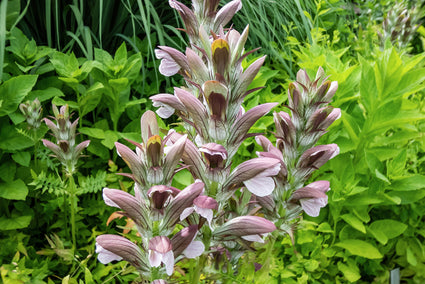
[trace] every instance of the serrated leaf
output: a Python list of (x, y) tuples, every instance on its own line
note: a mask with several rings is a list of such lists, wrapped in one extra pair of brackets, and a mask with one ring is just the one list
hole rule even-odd
[(361, 240), (353, 239), (346, 239), (334, 245), (340, 247), (341, 247), (349, 251), (351, 254), (359, 256), (370, 259), (379, 259), (383, 257), (382, 255), (376, 247), (369, 243)]

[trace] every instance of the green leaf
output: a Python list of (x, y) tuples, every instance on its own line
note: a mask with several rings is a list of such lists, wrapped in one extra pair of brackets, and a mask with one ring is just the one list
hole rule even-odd
[(99, 82), (97, 82), (93, 85), (92, 85), (82, 97), (79, 103), (81, 111), (80, 116), (82, 117), (88, 113), (94, 110), (99, 103), (102, 97), (102, 95), (103, 85)]
[(407, 247), (406, 252), (406, 256), (408, 263), (412, 265), (412, 266), (416, 266), (417, 264), (417, 259), (414, 254), (411, 248), (409, 247)]
[(82, 127), (78, 129), (80, 133), (84, 134), (90, 137), (92, 137), (98, 139), (105, 139), (105, 133), (102, 129), (96, 128), (95, 128)]
[(42, 102), (49, 100), (55, 97), (60, 97), (64, 96), (63, 92), (59, 89), (53, 87), (49, 87), (49, 88), (42, 90), (37, 90), (31, 91), (28, 95), (26, 99), (30, 101), (34, 101), (37, 97), (39, 101)]
[(12, 182), (15, 176), (16, 170), (16, 163), (15, 163), (10, 160), (6, 160), (5, 162), (1, 163), (0, 164), (0, 179), (1, 179), (7, 183), (8, 183)]
[(425, 190), (421, 189), (423, 190), (405, 191), (394, 191), (387, 193), (388, 196), (395, 197), (399, 198), (401, 200), (400, 204), (411, 204), (416, 202), (420, 200), (425, 197)]
[(356, 216), (352, 214), (345, 214), (340, 217), (351, 226), (357, 230), (365, 234), (366, 233), (366, 229), (362, 222)]
[(119, 138), (119, 137), (116, 132), (109, 130), (108, 129), (105, 133), (105, 138), (101, 142), (103, 145), (110, 149), (113, 149), (116, 141), (117, 142)]
[(407, 228), (408, 226), (405, 224), (395, 220), (389, 219), (384, 219), (382, 220), (378, 220), (373, 222), (369, 227), (369, 229), (373, 232), (379, 231), (380, 232), (384, 233), (387, 238), (390, 239), (395, 238), (402, 234)]
[(354, 265), (347, 265), (339, 261), (337, 264), (338, 269), (342, 272), (347, 280), (352, 283), (353, 282), (355, 282), (361, 278), (358, 267), (357, 267)]
[(0, 197), (3, 198), (11, 200), (25, 200), (25, 199), (28, 194), (28, 189), (26, 185), (21, 179), (18, 179), (8, 183), (0, 183)]
[(398, 178), (393, 180), (390, 187), (392, 190), (399, 191), (411, 191), (420, 189), (425, 188), (425, 176), (423, 175), (416, 174), (410, 176)]
[(379, 259), (383, 257), (382, 255), (376, 247), (369, 243), (361, 240), (353, 239), (346, 239), (334, 245), (340, 247), (341, 247), (349, 251), (351, 254), (360, 256), (365, 258), (372, 259)]
[(5, 217), (0, 217), (0, 230), (11, 230), (20, 229), (28, 227), (33, 216), (29, 215), (25, 215), (27, 216), (22, 216), (9, 218)]
[(29, 167), (31, 159), (31, 154), (28, 152), (18, 152), (13, 154), (12, 155), (12, 159), (17, 163), (25, 167)]
[(34, 141), (27, 137), (19, 133), (15, 128), (15, 127), (9, 125), (5, 125), (1, 127), (0, 128), (0, 149), (2, 149), (8, 151), (12, 151), (21, 150), (30, 147), (34, 145)]
[(37, 80), (38, 76), (34, 75), (20, 75), (12, 78), (4, 82), (0, 87), (0, 101), (3, 101), (0, 107), (0, 117), (11, 113), (17, 110), (18, 106), (24, 99), (34, 86)]

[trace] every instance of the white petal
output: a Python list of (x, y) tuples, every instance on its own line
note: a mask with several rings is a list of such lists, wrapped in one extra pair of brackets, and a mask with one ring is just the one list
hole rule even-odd
[(109, 198), (107, 197), (105, 193), (105, 189), (108, 189), (106, 188), (103, 189), (103, 195), (102, 193), (103, 199), (106, 205), (113, 207), (119, 208), (121, 209), (118, 205)]
[(160, 116), (160, 117), (165, 119), (170, 117), (170, 116), (174, 114), (175, 109), (168, 105), (163, 104), (159, 102), (153, 102), (153, 106), (158, 107), (160, 108), (155, 112)]
[(260, 235), (256, 234), (254, 235), (249, 235), (243, 236), (240, 238), (253, 242), (257, 242), (264, 243), (264, 241), (262, 237)]
[(149, 262), (151, 267), (157, 267), (161, 264), (162, 258), (162, 254), (159, 253), (152, 250), (149, 250)]
[(194, 208), (193, 207), (189, 207), (185, 209), (184, 209), (180, 216), (180, 221), (181, 221), (187, 218), (194, 210)]
[(257, 176), (253, 178), (245, 181), (244, 182), (244, 183), (247, 189), (252, 193), (260, 197), (263, 197), (271, 194), (273, 191), (275, 187), (275, 183), (272, 177), (265, 177)]
[(321, 208), (326, 206), (327, 202), (327, 198), (306, 198), (304, 199), (300, 199), (300, 203), (302, 207), (306, 214), (310, 216), (315, 217), (319, 216), (320, 210)]
[(194, 207), (196, 212), (203, 217), (208, 221), (210, 227), (211, 227), (211, 223), (213, 216), (213, 210), (211, 209), (202, 208), (195, 206)]
[(169, 251), (162, 255), (162, 262), (165, 264), (166, 270), (167, 275), (172, 275), (174, 267), (174, 255), (172, 250)]
[(184, 255), (188, 258), (195, 258), (199, 256), (205, 251), (205, 247), (203, 243), (200, 241), (192, 241), (189, 245), (183, 252)]
[(123, 259), (119, 256), (105, 249), (97, 243), (96, 244), (96, 253), (98, 253), (98, 259), (102, 264), (106, 264), (116, 260), (118, 261)]

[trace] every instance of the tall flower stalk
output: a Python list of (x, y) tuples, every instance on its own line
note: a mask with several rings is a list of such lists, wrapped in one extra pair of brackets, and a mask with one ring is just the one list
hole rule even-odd
[[(64, 195), (64, 204), (67, 204), (66, 196), (68, 193), (70, 200), (70, 215), (72, 246), (74, 251), (76, 248), (76, 236), (75, 209), (77, 208), (76, 191), (76, 187), (74, 179), (74, 175), (77, 171), (77, 164), (78, 160), (81, 156), (82, 152), (89, 145), (90, 140), (83, 141), (79, 144), (76, 144), (76, 129), (78, 122), (78, 118), (73, 122), (70, 121), (72, 114), (70, 114), (68, 105), (63, 106), (59, 109), (53, 104), (53, 109), (54, 117), (51, 118), (56, 122), (44, 117), (44, 121), (52, 133), (56, 140), (56, 143), (50, 141), (46, 139), (42, 140), (45, 147), (49, 148), (53, 152), (55, 157), (60, 161), (63, 167), (64, 179), (62, 180), (67, 180), (67, 191)], [(68, 220), (65, 220), (66, 225)]]
[[(181, 16), (191, 43), (184, 53), (167, 46), (159, 46), (155, 53), (161, 61), (159, 69), (164, 76), (179, 74), (185, 79), (186, 86), (174, 88), (174, 94), (157, 94), (151, 98), (159, 116), (165, 119), (177, 113), (186, 131), (182, 134), (172, 130), (164, 137), (160, 137), (157, 119), (153, 112), (147, 111), (141, 118), (142, 143), (127, 141), (136, 146), (135, 152), (123, 144), (116, 143), (117, 152), (130, 168), (131, 173), (123, 174), (134, 180), (134, 195), (120, 190), (105, 188), (102, 194), (106, 204), (121, 209), (123, 214), (133, 220), (140, 236), (136, 244), (121, 236), (102, 235), (97, 238), (98, 259), (103, 263), (123, 259), (129, 262), (140, 272), (142, 278), (155, 283), (165, 283), (172, 278), (175, 263), (185, 258), (200, 258), (198, 265), (192, 266), (190, 279), (191, 283), (199, 283), (202, 274), (208, 280), (213, 273), (205, 274), (204, 267), (222, 267), (221, 276), (237, 270), (240, 257), (248, 250), (254, 250), (253, 242), (265, 243), (266, 236), (278, 227), (277, 234), (292, 233), (288, 228), (293, 220), (299, 217), (302, 211), (314, 216), (327, 202), (326, 192), (329, 188), (329, 181), (319, 181), (305, 185), (312, 172), (338, 153), (336, 144), (315, 146), (319, 138), (339, 115), (339, 110), (327, 106), (336, 90), (336, 82), (327, 81), (322, 68), (312, 81), (303, 70), (298, 73), (297, 82), (290, 84), (288, 108), (291, 114), (284, 112), (275, 113), (277, 146), (273, 146), (267, 138), (249, 131), (256, 121), (276, 107), (278, 103), (266, 103), (245, 111), (243, 101), (248, 94), (257, 90), (248, 88), (263, 64), (265, 57), (261, 57), (244, 69), (241, 64), (247, 56), (257, 50), (245, 51), (244, 46), (248, 36), (248, 27), (241, 33), (225, 26), (242, 5), (240, 0), (233, 0), (218, 10), (219, 0), (192, 0), (192, 9), (177, 1), (170, 0), (170, 4)], [(244, 140), (255, 135), (256, 140), (265, 149), (256, 157), (234, 166), (234, 157)], [(171, 186), (174, 173), (180, 170), (188, 170), (196, 181), (182, 190)]]

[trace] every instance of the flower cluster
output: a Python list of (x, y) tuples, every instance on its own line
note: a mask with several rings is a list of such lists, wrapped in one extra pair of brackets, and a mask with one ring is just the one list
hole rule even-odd
[(84, 141), (77, 145), (75, 141), (76, 135), (76, 129), (79, 118), (77, 118), (72, 124), (69, 118), (73, 115), (70, 114), (68, 105), (64, 105), (59, 109), (53, 104), (54, 119), (56, 123), (45, 117), (44, 121), (48, 127), (52, 131), (52, 135), (56, 138), (56, 144), (46, 139), (42, 139), (44, 146), (48, 148), (52, 151), (63, 166), (67, 175), (72, 175), (76, 170), (78, 160), (84, 148), (88, 147), (90, 140)]
[[(192, 0), (192, 9), (177, 1), (170, 0), (170, 4), (181, 16), (191, 43), (184, 53), (166, 46), (159, 46), (155, 53), (161, 61), (159, 69), (164, 76), (179, 74), (185, 79), (186, 85), (175, 89), (173, 94), (157, 94), (151, 98), (159, 116), (165, 119), (176, 113), (185, 129), (185, 135), (171, 129), (165, 137), (160, 136), (156, 115), (149, 110), (141, 117), (142, 143), (127, 141), (137, 147), (135, 152), (123, 144), (116, 143), (117, 152), (130, 168), (131, 173), (123, 174), (134, 181), (134, 195), (120, 190), (104, 188), (103, 197), (106, 204), (121, 209), (121, 214), (133, 220), (141, 238), (136, 244), (121, 236), (103, 235), (97, 237), (97, 251), (101, 262), (106, 263), (115, 260), (126, 260), (139, 270), (143, 278), (154, 283), (166, 283), (164, 279), (172, 275), (174, 264), (184, 258), (201, 257), (200, 263), (216, 263), (225, 257), (228, 262), (236, 266), (241, 255), (248, 249), (253, 249), (253, 242), (263, 242), (266, 235), (276, 230), (275, 222), (281, 230), (285, 230), (289, 214), (294, 218), (299, 217), (302, 209), (309, 215), (317, 216), (321, 207), (326, 206), (329, 181), (318, 181), (305, 185), (312, 172), (317, 169), (338, 153), (339, 149), (335, 144), (315, 146), (330, 124), (339, 117), (340, 111), (328, 105), (337, 88), (336, 82), (329, 82), (320, 68), (314, 81), (310, 79), (305, 71), (299, 71), (296, 83), (291, 83), (289, 89), (289, 112), (274, 113), (277, 145), (273, 146), (266, 136), (248, 132), (257, 120), (268, 113), (278, 103), (266, 103), (245, 111), (242, 104), (246, 95), (257, 90), (248, 88), (263, 64), (265, 57), (259, 58), (246, 68), (242, 66), (243, 59), (256, 50), (245, 52), (244, 46), (248, 36), (248, 26), (241, 34), (233, 29), (224, 27), (241, 7), (241, 0), (233, 0), (218, 10), (219, 0)], [(264, 150), (256, 157), (233, 166), (233, 158), (244, 140), (253, 135)], [(195, 181), (182, 190), (172, 187), (175, 172), (187, 169)]]
[(28, 124), (29, 127), (33, 129), (37, 129), (40, 127), (42, 119), (41, 116), (42, 112), (42, 108), (39, 100), (37, 98), (33, 101), (28, 101), (19, 105), (19, 107), (21, 111), (24, 115)]

